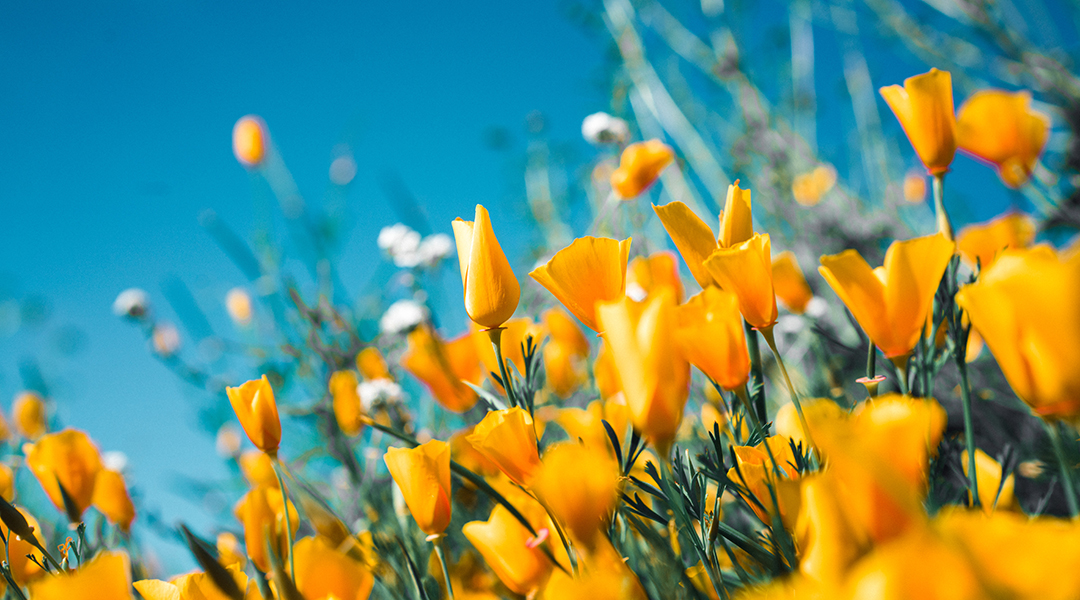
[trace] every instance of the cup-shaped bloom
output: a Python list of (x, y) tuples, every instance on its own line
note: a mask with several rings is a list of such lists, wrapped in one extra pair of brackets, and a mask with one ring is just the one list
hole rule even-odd
[(630, 412), (632, 425), (655, 445), (661, 453), (666, 453), (679, 427), (689, 390), (689, 364), (678, 350), (674, 335), (677, 324), (673, 291), (662, 290), (641, 304), (627, 298), (614, 302), (597, 304), (597, 313)]
[(427, 387), (436, 401), (445, 409), (454, 412), (465, 412), (474, 406), (478, 399), (475, 392), (462, 381), (478, 384), (482, 381), (483, 373), (475, 342), (471, 333), (466, 333), (448, 342), (443, 342), (434, 331), (425, 325), (415, 328), (408, 336), (408, 348), (400, 359), (401, 365)]
[(1080, 257), (1062, 261), (1050, 247), (1037, 246), (1028, 250), (1007, 250), (982, 274), (977, 282), (963, 287), (957, 294), (957, 302), (970, 316), (972, 325), (983, 338), (1017, 396), (1031, 407), (1034, 413), (1045, 418), (1069, 418), (1080, 414), (1080, 372), (1076, 367), (1080, 362), (1080, 338), (1072, 333), (1080, 329)]
[(465, 524), (462, 528), (462, 532), (482, 556), (501, 581), (514, 593), (525, 595), (538, 588), (553, 567), (551, 563), (537, 545), (529, 543), (533, 536), (503, 505), (496, 505), (491, 513), (488, 521), (473, 521)]
[(494, 233), (488, 212), (482, 205), (476, 205), (474, 221), (465, 221), (459, 218), (452, 223), (457, 247), (464, 292), (464, 301), (467, 314), (477, 324), (486, 328), (498, 327), (511, 317), (517, 307), (520, 296), (520, 286)]
[[(253, 488), (238, 501), (234, 508), (234, 514), (243, 526), (245, 546), (248, 556), (256, 567), (264, 573), (270, 571), (270, 561), (268, 553), (268, 536), (270, 545), (274, 547), (280, 557), (288, 554), (285, 511), (280, 490), (259, 486)], [(294, 536), (299, 525), (299, 516), (292, 501), (288, 502), (289, 524)]]
[[(45, 573), (40, 565), (45, 563), (41, 552), (17, 534), (9, 535), (5, 525), (6, 542), (10, 544), (10, 548), (6, 547), (3, 541), (0, 541), (0, 551), (8, 562), (12, 576), (16, 583), (22, 586), (36, 578), (40, 577)], [(16, 508), (33, 531), (40, 533), (41, 529), (37, 520), (22, 507)], [(29, 556), (33, 555), (33, 561)]]
[(791, 312), (797, 314), (803, 314), (808, 304), (813, 297), (813, 293), (808, 284), (794, 254), (789, 251), (785, 251), (772, 258), (772, 277), (775, 295), (780, 302)]
[(47, 411), (45, 401), (38, 393), (31, 391), (24, 391), (17, 396), (12, 407), (12, 415), (16, 430), (24, 437), (31, 440), (36, 440), (47, 432)]
[(384, 379), (392, 379), (387, 366), (385, 359), (377, 348), (373, 346), (369, 346), (360, 351), (355, 359), (357, 370), (363, 378), (367, 380)]
[(274, 488), (280, 487), (278, 481), (271, 458), (261, 451), (255, 450), (249, 450), (242, 453), (237, 460), (241, 473), (250, 486), (254, 487), (259, 486)]
[(954, 157), (957, 145), (957, 127), (953, 101), (951, 73), (932, 68), (928, 73), (906, 78), (903, 87), (895, 85), (880, 88), (880, 93), (896, 116), (920, 159), (933, 176), (946, 173)]
[(351, 370), (341, 370), (333, 373), (330, 378), (328, 387), (332, 397), (332, 405), (336, 421), (342, 432), (349, 436), (356, 436), (363, 427), (363, 409), (361, 399), (357, 390), (359, 383), (356, 373)]
[(735, 293), (738, 298), (739, 309), (746, 321), (758, 329), (765, 329), (775, 324), (778, 313), (772, 277), (771, 243), (769, 234), (754, 234), (752, 238), (729, 248), (722, 248), (713, 252), (705, 262), (705, 266), (718, 284), (724, 289)]
[(597, 535), (614, 508), (619, 495), (619, 466), (605, 449), (567, 442), (549, 448), (545, 452), (543, 465), (534, 483), (534, 489), (556, 519), (568, 528), (572, 536), (590, 548), (594, 546)]
[(74, 508), (80, 516), (92, 502), (96, 480), (102, 465), (99, 450), (84, 432), (72, 429), (66, 429), (59, 432), (43, 436), (35, 443), (24, 446), (27, 464), (55, 506), (62, 511), (66, 510), (60, 486), (64, 488), (74, 504)]
[(753, 235), (751, 193), (748, 189), (740, 189), (737, 181), (728, 187), (724, 208), (721, 212), (719, 221), (720, 233), (717, 237), (709, 226), (680, 201), (675, 201), (663, 206), (653, 206), (654, 210), (672, 239), (695, 279), (703, 288), (716, 283), (704, 263), (709, 256), (719, 248), (728, 248), (749, 240)]
[(248, 381), (238, 387), (227, 387), (226, 392), (232, 406), (243, 428), (254, 445), (261, 450), (271, 455), (276, 455), (281, 440), (281, 425), (273, 390), (265, 374), (260, 379)]
[(549, 340), (543, 349), (544, 366), (548, 385), (557, 396), (565, 398), (589, 381), (586, 363), (590, 349), (588, 340), (575, 320), (562, 309), (554, 308), (545, 311), (542, 315), (543, 328), (548, 332)]
[(639, 301), (662, 287), (669, 287), (674, 291), (676, 303), (681, 303), (683, 299), (683, 289), (676, 256), (672, 251), (659, 251), (647, 257), (638, 257), (632, 260), (629, 264), (626, 283), (626, 294)]
[(1022, 213), (1010, 212), (984, 223), (967, 226), (957, 233), (957, 249), (966, 262), (974, 269), (977, 264), (983, 269), (988, 268), (1000, 253), (1007, 249), (1023, 249), (1029, 247), (1034, 241), (1036, 233), (1036, 224), (1033, 218)]
[(123, 475), (118, 472), (102, 468), (97, 475), (92, 498), (92, 504), (111, 522), (125, 532), (129, 531), (136, 514), (135, 508), (130, 497)]
[(293, 549), (296, 577), (296, 586), (303, 598), (310, 600), (366, 600), (370, 595), (374, 582), (373, 574), (361, 563), (343, 552), (328, 540), (322, 537), (306, 537), (297, 541)]
[(586, 446), (613, 454), (610, 440), (602, 421), (607, 421), (621, 441), (624, 440), (629, 426), (629, 415), (627, 407), (612, 400), (607, 401), (593, 400), (585, 408), (569, 407), (560, 409), (555, 422), (565, 430), (571, 440), (579, 440)]
[(957, 142), (960, 150), (995, 166), (1003, 183), (1010, 188), (1018, 188), (1028, 180), (1048, 139), (1050, 126), (1050, 117), (1031, 108), (1031, 93), (1026, 91), (1014, 92), (990, 89), (978, 91), (964, 102), (957, 113)]
[(535, 476), (541, 465), (537, 445), (537, 441), (532, 418), (529, 413), (519, 407), (490, 412), (475, 427), (473, 432), (467, 439), (479, 453), (495, 464), (514, 482), (527, 487)]
[(576, 317), (589, 328), (601, 332), (597, 323), (595, 306), (599, 302), (613, 301), (623, 296), (626, 288), (626, 275), (631, 239), (619, 240), (587, 236), (575, 240), (567, 247), (559, 251), (545, 264), (533, 270), (529, 275), (548, 290)]
[(29, 596), (35, 600), (132, 600), (130, 562), (126, 552), (104, 551), (74, 571), (58, 574), (40, 579), (29, 585)]
[(845, 507), (845, 496), (835, 473), (829, 471), (807, 477), (802, 487), (800, 509), (795, 528), (795, 534), (801, 550), (799, 569), (801, 573), (817, 581), (832, 583), (840, 581), (853, 563), (869, 549), (870, 543), (865, 533), (852, 521)]
[(235, 123), (232, 134), (233, 151), (236, 158), (244, 167), (253, 168), (259, 166), (266, 157), (269, 143), (269, 134), (265, 123), (262, 118), (255, 115), (246, 115)]
[[(800, 487), (802, 483), (788, 437), (772, 436), (755, 446), (733, 446), (738, 467), (729, 468), (727, 476), (730, 480), (739, 484), (744, 498), (762, 522), (770, 525), (773, 516), (778, 516), (786, 528), (790, 529), (795, 526), (800, 506)], [(771, 450), (772, 458), (768, 455)]]
[(936, 290), (955, 249), (955, 244), (939, 233), (904, 241), (893, 242), (888, 249), (882, 267), (873, 270), (856, 250), (847, 250), (839, 254), (821, 257), (819, 271), (851, 312), (873, 342), (889, 359), (901, 359), (911, 352), (923, 332)]
[(618, 196), (625, 200), (637, 197), (654, 183), (664, 169), (674, 161), (674, 152), (670, 147), (657, 139), (647, 141), (630, 144), (622, 151), (619, 167), (611, 174), (610, 183), (612, 188)]
[[(1017, 508), (1016, 499), (1014, 494), (1015, 486), (1015, 475), (1011, 473), (1002, 481), (1003, 470), (1001, 464), (995, 459), (980, 449), (976, 448), (975, 453), (975, 464), (980, 505), (987, 515), (998, 509), (1007, 510), (1013, 510)], [(969, 475), (970, 464), (966, 450), (961, 453), (961, 463), (965, 476)]]
[(749, 378), (750, 362), (737, 297), (733, 293), (710, 286), (677, 308), (677, 326), (675, 337), (679, 350), (685, 358), (727, 391), (741, 388)]
[(414, 448), (388, 448), (384, 459), (390, 473), (400, 490), (410, 511), (421, 530), (430, 535), (442, 534), (450, 522), (451, 514), (450, 459), (450, 445), (440, 440), (432, 440)]

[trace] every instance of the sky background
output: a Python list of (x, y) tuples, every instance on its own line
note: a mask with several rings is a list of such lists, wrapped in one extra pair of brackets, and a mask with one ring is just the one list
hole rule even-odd
[[(610, 41), (570, 21), (561, 2), (327, 2), (300, 6), (296, 3), (188, 2), (112, 0), (102, 3), (3, 3), (0, 10), (0, 404), (7, 414), (12, 396), (25, 386), (19, 365), (36, 360), (50, 385), (59, 423), (87, 430), (103, 450), (119, 450), (129, 456), (132, 480), (144, 504), (170, 525), (180, 519), (206, 525), (202, 508), (182, 498), (175, 483), (185, 477), (214, 481), (227, 476), (211, 437), (200, 430), (192, 398), (204, 396), (178, 379), (148, 353), (140, 332), (111, 313), (114, 297), (127, 287), (143, 287), (160, 306), (165, 281), (183, 280), (216, 325), (229, 328), (220, 304), (227, 290), (246, 281), (200, 225), (198, 216), (209, 208), (245, 238), (254, 230), (266, 186), (238, 165), (231, 153), (231, 129), (237, 118), (253, 112), (266, 120), (274, 143), (311, 206), (333, 199), (327, 169), (343, 143), (354, 154), (359, 172), (344, 197), (351, 223), (339, 263), (344, 282), (362, 288), (380, 262), (374, 240), (380, 229), (397, 221), (379, 181), (394, 173), (424, 205), (435, 231), (449, 233), (453, 217), (471, 218), (474, 203), (484, 203), (509, 232), (503, 242), (512, 254), (524, 246), (515, 202), (524, 194), (522, 168), (529, 113), (543, 112), (549, 137), (586, 162), (593, 151), (579, 136), (581, 118), (609, 106), (604, 63)], [(992, 216), (1007, 206), (1010, 198), (985, 168), (958, 158), (954, 180), (973, 179), (979, 216)], [(885, 85), (926, 69), (910, 59), (888, 64), (874, 85)], [(186, 553), (141, 530), (168, 566), (187, 567)], [(849, 117), (818, 123), (823, 146), (840, 140), (828, 137), (829, 127), (852, 127)], [(510, 133), (507, 149), (494, 151), (489, 140), (494, 129)], [(819, 49), (820, 61), (837, 60), (838, 53), (826, 43)], [(901, 134), (885, 111), (887, 133)], [(457, 302), (456, 282), (447, 301)]]

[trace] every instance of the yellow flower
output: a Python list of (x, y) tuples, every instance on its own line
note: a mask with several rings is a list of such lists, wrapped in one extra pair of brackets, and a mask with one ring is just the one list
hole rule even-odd
[(729, 390), (740, 388), (748, 381), (750, 362), (737, 297), (732, 293), (710, 286), (676, 309), (678, 325), (675, 334), (675, 340), (682, 355), (724, 389)]
[(475, 220), (470, 222), (459, 218), (452, 222), (457, 247), (463, 286), (466, 312), (475, 323), (486, 328), (497, 328), (511, 317), (517, 307), (520, 296), (520, 286), (494, 233), (488, 212), (482, 205), (476, 205)]
[(610, 175), (610, 184), (615, 193), (624, 200), (631, 199), (639, 195), (653, 184), (667, 166), (674, 161), (674, 153), (672, 149), (658, 139), (652, 139), (647, 141), (634, 143), (627, 146), (622, 153), (619, 167)]
[(1033, 242), (1036, 234), (1036, 223), (1032, 217), (1020, 213), (1010, 212), (985, 223), (967, 226), (960, 231), (957, 236), (958, 251), (973, 269), (978, 264), (983, 269), (988, 268), (1002, 251), (1009, 248), (1016, 249), (1028, 248)]
[(261, 451), (249, 450), (242, 453), (238, 459), (238, 464), (243, 476), (252, 487), (261, 486), (273, 488), (279, 487), (277, 478), (271, 458)]
[(927, 191), (926, 178), (925, 174), (913, 168), (913, 171), (908, 173), (904, 178), (902, 186), (904, 199), (908, 202), (914, 204), (919, 204), (925, 200)]
[[(279, 556), (284, 557), (287, 553), (287, 540), (285, 511), (280, 490), (259, 486), (253, 488), (238, 501), (234, 508), (234, 515), (243, 524), (245, 545), (248, 556), (256, 567), (264, 573), (270, 570), (267, 535), (269, 535), (269, 544), (275, 548)], [(289, 524), (294, 536), (299, 525), (299, 516), (292, 501), (288, 502)]]
[[(848, 415), (847, 411), (831, 399), (822, 398), (818, 399), (802, 399), (801, 404), (803, 413), (812, 437), (819, 426), (829, 426), (832, 422), (845, 419)], [(794, 404), (789, 403), (782, 406), (777, 412), (774, 422), (774, 426), (778, 435), (789, 437), (798, 444), (802, 444), (803, 449), (810, 447), (804, 436), (804, 432)]]
[(305, 600), (366, 600), (370, 595), (374, 582), (374, 576), (362, 564), (333, 546), (323, 537), (306, 537), (296, 542), (294, 549), (294, 558), (296, 569), (296, 586)]
[[(1014, 495), (1015, 477), (1011, 472), (1002, 484), (1002, 465), (992, 457), (976, 447), (975, 454), (975, 465), (977, 477), (979, 500), (983, 511), (988, 514), (992, 513), (996, 509), (1013, 510), (1017, 508), (1016, 499)], [(969, 462), (966, 450), (961, 453), (961, 462), (965, 477), (969, 472)]]
[(475, 428), (468, 440), (479, 452), (496, 465), (512, 480), (520, 485), (528, 486), (540, 468), (540, 461), (532, 417), (519, 406), (508, 409), (489, 412)]
[(758, 329), (765, 329), (774, 325), (778, 314), (772, 279), (771, 244), (769, 234), (755, 234), (751, 238), (735, 246), (716, 250), (705, 260), (705, 266), (718, 284), (724, 289), (735, 293), (738, 298), (739, 309), (746, 321)]
[(45, 435), (36, 442), (24, 446), (27, 464), (55, 506), (62, 511), (66, 511), (60, 489), (61, 484), (73, 501), (78, 514), (71, 517), (79, 516), (91, 505), (97, 476), (102, 467), (98, 449), (84, 432), (72, 429), (66, 429), (57, 433)]
[(870, 543), (865, 532), (853, 524), (845, 507), (846, 498), (835, 473), (827, 471), (806, 478), (803, 484), (800, 509), (795, 528), (795, 536), (801, 551), (799, 571), (813, 580), (832, 583), (839, 583), (853, 563), (869, 549)]
[(247, 382), (238, 387), (227, 387), (226, 392), (232, 406), (245, 432), (256, 447), (272, 456), (276, 455), (281, 440), (281, 426), (273, 391), (267, 378), (264, 374), (260, 379)]
[(925, 529), (915, 529), (893, 543), (878, 549), (854, 565), (846, 583), (846, 591), (837, 596), (852, 600), (894, 600), (916, 598), (923, 600), (978, 600), (997, 597), (981, 587), (980, 574), (973, 569), (966, 552), (956, 544), (947, 543)]
[(465, 524), (462, 528), (462, 533), (482, 555), (487, 563), (506, 587), (515, 593), (525, 595), (538, 588), (553, 567), (551, 563), (539, 548), (529, 543), (532, 537), (528, 530), (502, 505), (495, 505), (487, 521), (473, 521)]
[[(40, 551), (35, 548), (27, 541), (16, 535), (10, 535), (8, 528), (4, 525), (3, 532), (11, 548), (6, 547), (3, 542), (0, 542), (0, 552), (3, 552), (4, 560), (10, 560), (9, 564), (13, 578), (17, 584), (24, 585), (33, 580), (40, 577), (45, 573), (39, 565), (44, 563), (44, 559)], [(19, 507), (15, 509), (25, 518), (29, 527), (35, 532), (42, 532), (41, 528), (37, 520), (23, 508)], [(34, 560), (30, 560), (29, 555), (33, 555)]]
[(133, 600), (131, 589), (130, 564), (127, 554), (122, 552), (102, 551), (84, 565), (73, 572), (58, 574), (43, 578), (29, 584), (29, 596), (35, 600)]
[[(227, 596), (220, 590), (208, 574), (200, 571), (196, 571), (175, 577), (168, 582), (148, 579), (135, 582), (134, 587), (145, 600), (228, 600)], [(249, 587), (249, 580), (239, 567), (227, 568), (241, 591)], [(255, 590), (250, 589), (246, 597), (252, 600), (262, 600)]]
[(683, 298), (683, 289), (675, 253), (668, 251), (659, 251), (647, 257), (637, 257), (630, 262), (627, 274), (626, 283), (627, 294), (639, 300), (665, 286), (671, 288), (675, 294), (676, 303), (681, 303)]
[(356, 435), (363, 429), (363, 409), (361, 399), (357, 390), (359, 383), (356, 373), (351, 370), (342, 370), (332, 373), (329, 382), (329, 390), (332, 396), (332, 406), (337, 423), (342, 432), (351, 437)]
[(24, 437), (31, 440), (36, 440), (46, 433), (48, 425), (47, 420), (47, 412), (45, 401), (38, 393), (31, 391), (24, 391), (17, 396), (12, 407), (12, 415), (16, 430)]
[(216, 539), (216, 547), (218, 554), (219, 562), (227, 568), (235, 565), (239, 570), (243, 570), (246, 563), (246, 558), (241, 547), (238, 538), (232, 533), (227, 531), (219, 533)]
[(15, 477), (14, 472), (8, 464), (0, 463), (0, 496), (9, 502), (14, 499), (15, 485)]
[(476, 404), (478, 397), (463, 381), (479, 384), (483, 377), (480, 360), (472, 334), (468, 333), (445, 343), (427, 325), (415, 328), (408, 336), (408, 348), (401, 358), (401, 365), (427, 387), (435, 400), (444, 408), (453, 412), (465, 412)]
[(920, 159), (932, 175), (939, 175), (947, 172), (956, 152), (957, 125), (954, 110), (951, 76), (949, 72), (932, 69), (927, 73), (905, 79), (904, 86), (894, 85), (880, 88), (880, 93), (898, 119)]
[(1031, 109), (1031, 93), (1026, 91), (1012, 93), (1000, 90), (989, 89), (977, 92), (967, 99), (960, 108), (957, 117), (957, 142), (961, 150), (995, 166), (1002, 181), (1010, 188), (1018, 188), (1028, 180), (1048, 139), (1051, 119), (1046, 115)]
[(599, 332), (595, 314), (596, 303), (616, 300), (624, 295), (626, 286), (626, 271), (631, 239), (620, 241), (612, 239), (587, 236), (575, 240), (571, 245), (559, 251), (544, 265), (532, 271), (530, 276), (548, 290), (575, 316), (591, 329)]
[(385, 361), (379, 350), (373, 346), (369, 346), (360, 351), (357, 356), (355, 362), (358, 371), (365, 380), (386, 379), (392, 379)]
[[(531, 336), (535, 346), (539, 346), (545, 334), (542, 327), (527, 317), (509, 319), (504, 323), (501, 338), (502, 351), (504, 359), (513, 362), (520, 373), (525, 373), (525, 358), (523, 347), (527, 337)], [(500, 369), (490, 336), (485, 331), (474, 325), (472, 338), (478, 355), (486, 371), (492, 373), (499, 373)]]
[[(733, 446), (738, 468), (733, 467), (728, 470), (727, 477), (741, 486), (745, 484), (746, 491), (758, 501), (746, 497), (749, 505), (762, 522), (770, 525), (773, 514), (779, 516), (785, 527), (790, 530), (795, 526), (800, 507), (801, 479), (795, 465), (796, 461), (789, 442), (789, 438), (781, 436), (772, 436), (755, 446)], [(780, 470), (783, 478), (777, 478), (776, 468)], [(775, 461), (775, 465), (769, 455), (770, 450)], [(774, 503), (773, 492), (777, 496)], [(764, 444), (768, 444), (767, 451)]]
[(584, 555), (578, 556), (581, 563), (575, 576), (563, 571), (553, 571), (540, 597), (543, 600), (560, 600), (564, 599), (587, 600), (647, 600), (648, 596), (644, 592), (637, 577), (625, 563), (625, 561), (604, 537), (595, 549)]
[(848, 308), (870, 338), (890, 359), (901, 360), (911, 352), (923, 332), (938, 285), (953, 254), (956, 245), (939, 232), (933, 235), (893, 243), (887, 250), (883, 267), (872, 269), (856, 250), (848, 250), (839, 254), (821, 257), (819, 271)]
[[(449, 440), (452, 459), (469, 470), (486, 477), (493, 477), (499, 475), (501, 471), (498, 466), (477, 450), (467, 438), (474, 432), (475, 426), (469, 426), (454, 433)], [(466, 481), (465, 485), (470, 485)]]
[(619, 466), (605, 449), (580, 445), (574, 442), (565, 442), (546, 449), (542, 467), (534, 483), (534, 488), (554, 517), (569, 529), (572, 536), (589, 548), (593, 547), (601, 528), (613, 511), (619, 496)]
[(233, 129), (233, 152), (238, 161), (246, 167), (251, 168), (258, 166), (262, 163), (266, 156), (269, 136), (265, 122), (259, 117), (255, 115), (247, 115), (237, 121)]
[(717, 284), (704, 264), (707, 258), (718, 249), (732, 247), (750, 239), (753, 235), (750, 191), (739, 188), (738, 181), (728, 187), (724, 210), (720, 213), (720, 236), (714, 236), (711, 228), (679, 200), (663, 206), (653, 206), (654, 210), (672, 239), (695, 279), (702, 288)]
[(963, 287), (957, 294), (957, 302), (970, 316), (971, 322), (993, 354), (1013, 390), (1038, 415), (1044, 418), (1069, 418), (1080, 414), (1080, 355), (1080, 337), (1067, 333), (1080, 330), (1080, 257), (1063, 262), (1050, 247), (1038, 246), (1028, 250), (1006, 250), (981, 275), (977, 282)]
[(789, 251), (785, 251), (772, 258), (772, 277), (775, 294), (778, 300), (794, 314), (804, 314), (809, 301), (813, 298), (813, 294), (798, 263), (794, 254)]
[(233, 288), (226, 294), (226, 308), (229, 315), (236, 325), (247, 326), (251, 321), (253, 312), (251, 299), (247, 292), (241, 288)]
[(542, 312), (543, 327), (547, 330), (550, 339), (543, 349), (544, 367), (548, 385), (560, 399), (568, 397), (577, 389), (589, 381), (586, 363), (590, 349), (588, 340), (574, 319), (563, 310), (558, 308), (553, 308)]
[(629, 422), (629, 413), (626, 405), (611, 401), (594, 400), (584, 408), (570, 407), (559, 409), (555, 422), (561, 426), (572, 441), (580, 441), (587, 447), (603, 450), (613, 455), (614, 451), (602, 422), (606, 420), (621, 441), (625, 441)]
[(666, 453), (678, 429), (689, 390), (689, 365), (677, 350), (674, 334), (677, 322), (673, 292), (665, 289), (642, 303), (635, 302), (628, 298), (608, 303), (597, 303), (597, 313), (629, 410), (634, 427), (653, 443), (661, 453)]
[(92, 498), (92, 503), (108, 520), (116, 525), (124, 532), (128, 532), (136, 514), (135, 508), (132, 502), (123, 477), (120, 473), (102, 468), (97, 475)]
[(450, 478), (450, 445), (439, 440), (433, 440), (411, 449), (389, 448), (384, 456), (384, 460), (392, 477), (397, 484), (413, 516), (421, 530), (430, 535), (443, 534), (451, 519)]
[(794, 179), (792, 185), (792, 192), (796, 202), (804, 206), (814, 206), (819, 203), (822, 197), (835, 185), (837, 177), (836, 169), (829, 165), (819, 165), (810, 172), (798, 175)]

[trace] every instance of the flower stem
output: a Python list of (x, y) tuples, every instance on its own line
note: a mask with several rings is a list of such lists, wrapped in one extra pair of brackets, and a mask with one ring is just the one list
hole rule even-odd
[(447, 591), (448, 600), (454, 600), (454, 595), (448, 569), (443, 547), (443, 540), (445, 536), (439, 535), (432, 540), (435, 552), (441, 564)]
[(954, 241), (954, 234), (951, 222), (945, 208), (943, 198), (943, 184), (944, 174), (933, 175), (933, 193), (934, 197), (936, 218), (939, 232), (944, 234), (949, 241)]
[(1062, 479), (1064, 491), (1071, 516), (1074, 521), (1080, 521), (1080, 507), (1078, 507), (1077, 498), (1071, 471), (1066, 458), (1064, 448), (1056, 422), (1044, 421), (1047, 427), (1057, 461), (1058, 461)]
[(486, 330), (493, 345), (495, 354), (498, 362), (504, 391), (511, 407), (518, 406), (517, 401), (510, 378), (509, 378), (502, 352), (502, 335), (503, 327), (497, 327)]
[(291, 519), (289, 513), (289, 502), (286, 487), (282, 477), (280, 458), (274, 457), (271, 462), (279, 485), (282, 497), (283, 509), (285, 517), (287, 548), (287, 553), (290, 570), (290, 577), (295, 582), (296, 578), (293, 551), (293, 535), (291, 527)]
[(971, 405), (971, 393), (965, 357), (963, 347), (956, 350), (956, 360), (960, 378), (960, 388), (963, 413), (966, 449), (968, 457), (968, 484), (970, 488), (973, 507), (981, 504), (978, 492), (978, 487), (976, 471), (975, 446)]
[[(745, 336), (751, 363), (750, 375), (754, 386), (761, 385), (763, 380), (761, 355), (758, 340), (751, 325), (744, 320)], [(766, 411), (763, 388), (762, 386), (762, 393), (755, 396), (758, 401), (754, 407), (758, 412), (758, 418), (764, 421), (766, 418)]]
[(759, 328), (759, 331), (776, 358), (783, 377), (798, 415), (805, 439), (808, 445), (812, 448), (816, 448), (797, 393), (791, 380), (782, 357), (778, 351), (773, 333), (773, 325), (765, 328)]

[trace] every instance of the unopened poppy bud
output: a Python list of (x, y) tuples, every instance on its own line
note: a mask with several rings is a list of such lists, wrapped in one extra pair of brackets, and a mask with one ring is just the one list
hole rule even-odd
[(266, 155), (269, 136), (264, 122), (260, 117), (253, 115), (248, 115), (239, 119), (234, 126), (232, 136), (233, 152), (238, 161), (246, 167), (250, 168), (255, 167), (262, 163)]

